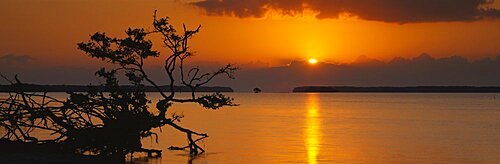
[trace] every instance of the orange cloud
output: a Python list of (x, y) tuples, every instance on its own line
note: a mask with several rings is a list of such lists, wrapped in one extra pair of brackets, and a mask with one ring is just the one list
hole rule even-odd
[(473, 21), (480, 20), (484, 18), (500, 18), (500, 10), (487, 6), (492, 4), (495, 0), (204, 0), (193, 3), (192, 4), (205, 10), (210, 15), (226, 15), (240, 17), (262, 17), (271, 9), (276, 10), (288, 15), (296, 13), (301, 13), (308, 8), (319, 13), (315, 16), (320, 19), (335, 18), (344, 15), (354, 16), (362, 19), (395, 23), (439, 22), (460, 21)]

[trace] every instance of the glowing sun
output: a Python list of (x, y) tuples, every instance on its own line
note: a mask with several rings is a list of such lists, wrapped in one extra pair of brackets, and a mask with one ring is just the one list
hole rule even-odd
[(308, 60), (309, 64), (317, 64), (318, 62), (319, 61), (313, 58), (312, 58)]

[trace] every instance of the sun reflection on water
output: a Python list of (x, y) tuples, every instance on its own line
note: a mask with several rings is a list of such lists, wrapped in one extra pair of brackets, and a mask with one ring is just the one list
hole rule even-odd
[(319, 110), (318, 95), (316, 94), (308, 94), (307, 101), (307, 110), (305, 120), (305, 145), (307, 152), (307, 159), (309, 164), (316, 164), (317, 162), (318, 154), (320, 150), (319, 151), (320, 139), (320, 120), (319, 116), (320, 116)]

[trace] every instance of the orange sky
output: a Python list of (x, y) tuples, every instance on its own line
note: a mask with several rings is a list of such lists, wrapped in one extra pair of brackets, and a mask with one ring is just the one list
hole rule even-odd
[[(0, 56), (8, 54), (29, 55), (35, 61), (43, 63), (61, 65), (86, 65), (94, 63), (94, 59), (90, 59), (76, 49), (76, 43), (87, 40), (90, 34), (99, 31), (115, 36), (121, 36), (127, 27), (150, 27), (153, 12), (156, 8), (161, 16), (170, 16), (176, 26), (184, 22), (190, 27), (203, 24), (202, 32), (192, 40), (192, 48), (198, 53), (196, 60), (245, 63), (260, 61), (275, 65), (279, 65), (291, 60), (301, 60), (315, 57), (321, 61), (346, 63), (352, 61), (361, 55), (384, 60), (399, 56), (411, 58), (425, 52), (437, 57), (457, 55), (473, 59), (500, 55), (500, 21), (492, 20), (485, 20), (470, 22), (417, 23), (401, 24), (361, 20), (350, 18), (317, 20), (311, 13), (300, 16), (282, 16), (277, 13), (268, 14), (265, 18), (238, 18), (222, 16), (206, 16), (201, 9), (184, 4), (188, 1), (170, 0), (153, 0), (143, 1), (121, 0), (77, 0), (73, 1), (61, 0), (1, 0), (0, 5), (0, 33)], [(499, 2), (495, 2), (494, 6), (500, 7)]]

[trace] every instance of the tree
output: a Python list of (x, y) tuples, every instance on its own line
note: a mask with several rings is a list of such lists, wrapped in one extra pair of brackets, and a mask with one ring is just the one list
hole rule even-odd
[[(111, 37), (103, 33), (98, 32), (90, 36), (90, 41), (78, 43), (78, 48), (93, 58), (97, 58), (117, 66), (115, 69), (107, 70), (103, 68), (95, 73), (96, 75), (105, 79), (106, 92), (96, 90), (82, 93), (70, 93), (67, 100), (59, 100), (49, 96), (45, 93), (41, 94), (20, 92), (10, 93), (8, 98), (0, 99), (0, 126), (6, 130), (7, 134), (1, 138), (13, 141), (44, 143), (64, 143), (64, 148), (80, 153), (87, 152), (105, 156), (123, 156), (128, 153), (143, 151), (140, 139), (144, 137), (151, 137), (156, 135), (151, 129), (166, 126), (170, 126), (187, 135), (188, 142), (186, 146), (177, 147), (171, 146), (170, 150), (181, 150), (188, 149), (191, 155), (197, 155), (206, 151), (196, 143), (207, 137), (207, 133), (199, 133), (183, 127), (177, 124), (184, 116), (175, 114), (167, 116), (168, 109), (175, 103), (199, 103), (203, 108), (215, 110), (227, 106), (235, 106), (233, 99), (220, 93), (197, 96), (196, 89), (205, 85), (218, 76), (224, 75), (230, 78), (234, 78), (233, 74), (238, 68), (231, 64), (210, 73), (202, 73), (199, 67), (187, 68), (185, 64), (193, 55), (188, 46), (188, 41), (199, 32), (201, 26), (189, 31), (183, 24), (183, 31), (179, 32), (169, 22), (169, 17), (158, 18), (155, 10), (153, 18), (153, 30), (149, 31), (143, 28), (129, 28), (126, 32), (126, 37), (122, 38)], [(153, 42), (147, 38), (154, 35), (160, 36), (163, 44), (171, 53), (164, 60), (164, 70), (169, 82), (169, 89), (165, 91), (161, 89), (159, 85), (150, 78), (144, 69), (144, 60), (151, 58), (160, 58), (160, 52), (153, 49)], [(142, 88), (146, 85), (153, 85), (162, 97), (153, 108), (149, 106), (152, 102), (147, 96)], [(187, 99), (180, 99), (176, 97), (175, 85), (183, 85), (191, 88), (191, 96)], [(49, 140), (41, 140), (30, 135), (35, 129), (48, 131), (57, 136)], [(117, 77), (118, 73), (123, 73), (135, 88), (132, 92), (123, 90)], [(21, 84), (16, 75), (15, 82), (5, 78), (13, 84)]]

